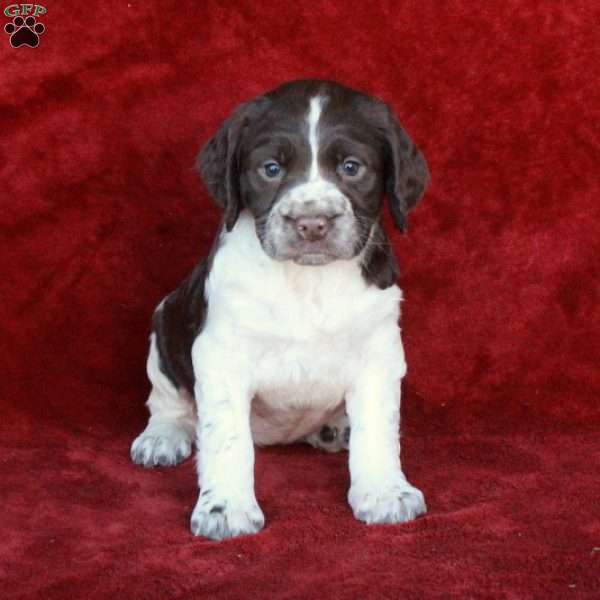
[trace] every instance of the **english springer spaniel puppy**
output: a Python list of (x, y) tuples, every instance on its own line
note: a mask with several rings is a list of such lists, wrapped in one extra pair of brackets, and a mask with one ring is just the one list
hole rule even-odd
[(307, 80), (288, 83), (237, 108), (201, 152), (197, 166), (208, 189), (225, 215), (210, 255), (196, 266), (188, 278), (159, 304), (154, 314), (147, 369), (152, 388), (147, 404), (151, 415), (147, 427), (131, 445), (132, 461), (147, 467), (175, 465), (190, 456), (195, 440), (201, 493), (191, 516), (192, 533), (218, 540), (260, 531), (265, 520), (254, 493), (254, 446), (302, 441), (329, 451), (349, 449), (350, 487), (347, 498), (356, 518), (367, 523), (402, 523), (427, 512), (423, 494), (408, 482), (400, 466), (400, 383), (407, 370), (398, 323), (401, 291), (396, 284), (398, 267), (382, 223), (382, 202), (385, 194), (394, 223), (404, 232), (407, 215), (423, 195), (429, 177), (426, 161), (384, 102), (329, 81)]

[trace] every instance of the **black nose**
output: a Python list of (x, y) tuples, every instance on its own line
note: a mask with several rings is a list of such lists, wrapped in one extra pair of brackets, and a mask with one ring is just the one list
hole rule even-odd
[(294, 224), (296, 230), (302, 239), (309, 241), (317, 241), (323, 239), (327, 234), (330, 228), (331, 220), (324, 216), (311, 216), (309, 217), (299, 217), (295, 219)]

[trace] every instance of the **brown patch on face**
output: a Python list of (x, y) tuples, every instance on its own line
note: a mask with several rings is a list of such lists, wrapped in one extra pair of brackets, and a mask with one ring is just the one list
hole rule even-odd
[[(337, 245), (330, 259), (354, 257), (364, 250), (370, 236), (379, 226), (384, 194), (388, 196), (390, 212), (397, 226), (404, 231), (408, 212), (418, 203), (428, 182), (427, 166), (423, 157), (396, 119), (387, 105), (377, 99), (330, 81), (306, 80), (288, 83), (241, 107), (206, 147), (202, 154), (201, 168), (209, 188), (225, 212), (226, 227), (231, 229), (241, 209), (247, 208), (255, 218), (257, 234), (264, 248), (271, 216), (285, 197), (309, 179), (311, 157), (307, 116), (311, 99), (318, 96), (324, 99), (317, 129), (319, 175), (350, 203), (355, 236), (346, 235), (344, 244), (352, 244), (351, 252)], [(396, 272), (387, 253), (371, 251), (370, 256), (379, 256), (378, 262), (389, 262), (384, 270), (389, 273)], [(264, 169), (270, 160), (275, 162), (281, 173), (274, 177), (266, 176)], [(287, 228), (287, 245), (292, 245), (295, 228), (280, 224), (280, 230)], [(358, 175), (354, 176), (344, 165), (347, 160), (359, 165)], [(275, 258), (287, 257), (286, 252), (273, 252)], [(371, 280), (370, 269), (365, 272), (366, 279)], [(336, 231), (336, 227), (330, 227), (333, 236)]]

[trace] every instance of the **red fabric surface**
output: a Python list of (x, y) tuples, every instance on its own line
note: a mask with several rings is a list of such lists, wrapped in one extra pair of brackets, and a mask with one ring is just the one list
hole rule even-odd
[[(1, 250), (0, 586), (1, 598), (439, 598), (598, 598), (600, 593), (600, 347), (600, 219), (599, 40), (600, 7), (593, 1), (417, 2), (150, 2), (52, 3), (38, 20), (47, 26), (38, 48), (10, 48), (7, 34), (0, 42)], [(409, 374), (403, 385), (403, 461), (408, 477), (425, 492), (430, 512), (426, 517), (402, 526), (366, 526), (354, 520), (345, 499), (348, 477), (345, 455), (327, 455), (302, 446), (257, 451), (257, 495), (268, 521), (260, 535), (216, 544), (190, 535), (189, 518), (197, 493), (193, 460), (176, 468), (147, 471), (129, 463), (128, 448), (145, 423), (147, 337), (152, 309), (208, 249), (220, 218), (192, 168), (197, 150), (236, 104), (287, 80), (304, 77), (330, 78), (378, 95), (392, 104), (429, 161), (433, 182), (422, 205), (412, 215), (408, 237), (392, 236), (402, 267), (403, 327)]]

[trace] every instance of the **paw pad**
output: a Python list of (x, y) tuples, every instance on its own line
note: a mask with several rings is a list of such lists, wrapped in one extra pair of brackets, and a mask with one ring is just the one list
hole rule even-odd
[(10, 35), (10, 45), (15, 48), (25, 45), (34, 48), (38, 46), (39, 42), (39, 36), (44, 33), (45, 29), (44, 25), (40, 23), (36, 23), (35, 17), (29, 15), (25, 20), (22, 16), (18, 16), (13, 19), (12, 23), (7, 23), (4, 28), (5, 32)]
[(328, 443), (333, 442), (336, 438), (338, 433), (337, 428), (328, 426), (329, 425), (324, 425), (320, 431), (319, 436), (323, 442)]
[(318, 430), (302, 439), (314, 447), (325, 450), (329, 452), (337, 452), (341, 450), (347, 450), (349, 446), (350, 434), (350, 428), (347, 417), (345, 415), (335, 420), (324, 425)]

